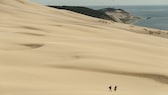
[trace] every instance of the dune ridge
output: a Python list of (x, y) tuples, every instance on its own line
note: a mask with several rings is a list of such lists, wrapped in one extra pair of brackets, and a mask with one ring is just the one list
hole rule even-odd
[[(168, 91), (167, 80), (168, 72), (167, 68), (168, 66), (168, 58), (167, 60), (168, 52), (168, 42), (167, 35), (168, 31), (154, 29), (119, 23), (99, 19), (90, 17), (69, 11), (65, 10), (52, 9), (42, 5), (33, 3), (28, 0), (0, 0), (0, 14), (1, 16), (0, 29), (0, 95), (80, 95), (113, 95), (111, 94), (120, 95), (167, 95)], [(108, 90), (109, 85), (118, 85), (118, 89), (115, 93)]]
[[(111, 70), (105, 69), (91, 68), (78, 67), (72, 66), (49, 66), (52, 67), (62, 69), (67, 69), (78, 70), (82, 70), (92, 72), (105, 73), (114, 74), (128, 76), (138, 77), (151, 79), (157, 82), (163, 83), (164, 84), (168, 84), (168, 76), (167, 75), (155, 74), (149, 73), (145, 73), (131, 72), (123, 71)], [(78, 56), (77, 58), (79, 58)]]

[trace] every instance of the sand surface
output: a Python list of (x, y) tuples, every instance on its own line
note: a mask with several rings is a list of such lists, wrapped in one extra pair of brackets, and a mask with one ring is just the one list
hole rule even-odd
[[(167, 31), (152, 29), (107, 21), (86, 16), (68, 11), (49, 8), (24, 0), (0, 0), (0, 74), (0, 95), (168, 95), (168, 46)], [(118, 85), (117, 92), (109, 91), (108, 86)]]

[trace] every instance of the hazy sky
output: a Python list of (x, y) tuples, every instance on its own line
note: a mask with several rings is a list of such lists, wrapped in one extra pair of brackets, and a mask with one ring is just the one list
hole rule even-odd
[(31, 0), (37, 2), (44, 4), (61, 5), (168, 5), (168, 0)]

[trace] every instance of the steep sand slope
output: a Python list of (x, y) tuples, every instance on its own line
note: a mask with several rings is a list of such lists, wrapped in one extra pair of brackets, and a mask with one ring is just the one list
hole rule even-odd
[[(85, 16), (72, 12), (52, 9), (23, 0), (1, 0), (0, 3), (0, 47), (0, 95), (80, 95), (153, 95), (167, 95), (168, 93), (168, 39), (143, 34), (133, 33), (135, 32), (146, 33), (150, 31), (159, 35), (158, 30), (117, 23), (105, 21)], [(117, 92), (111, 92), (107, 89), (109, 85), (118, 85)], [(161, 33), (167, 33), (167, 31), (161, 31)], [(166, 35), (161, 35), (166, 37)]]

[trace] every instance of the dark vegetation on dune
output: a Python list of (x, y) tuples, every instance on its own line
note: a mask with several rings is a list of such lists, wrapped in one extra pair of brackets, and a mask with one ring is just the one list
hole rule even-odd
[(91, 9), (86, 7), (76, 6), (52, 6), (48, 5), (48, 7), (50, 7), (54, 8), (67, 10), (75, 12), (89, 16), (103, 19), (108, 20), (114, 21), (116, 22), (127, 23), (131, 23), (141, 18), (134, 16), (131, 14), (125, 11), (126, 10), (111, 8), (105, 8), (97, 10)]
[(105, 19), (110, 20), (112, 20), (112, 18), (111, 18), (106, 14), (102, 11), (98, 10), (91, 9), (86, 7), (74, 6), (48, 6), (51, 7), (59, 9), (63, 9), (68, 10), (79, 13), (93, 17)]

